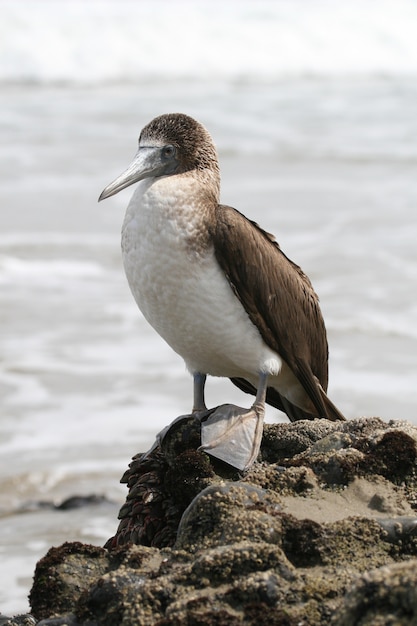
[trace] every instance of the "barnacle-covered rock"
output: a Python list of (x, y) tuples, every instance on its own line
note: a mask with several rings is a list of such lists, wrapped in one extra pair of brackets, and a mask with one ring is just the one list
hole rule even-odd
[(147, 454), (135, 456), (122, 480), (129, 487), (126, 502), (121, 509), (119, 528), (103, 549), (70, 543), (53, 550), (38, 564), (31, 596), (33, 614), (45, 626), (145, 625), (160, 626), (267, 624), (284, 626), (413, 624), (416, 618), (417, 524), (417, 429), (409, 423), (368, 418), (336, 423), (320, 420), (265, 426), (260, 458), (245, 475), (199, 451), (199, 422), (186, 417), (174, 423), (161, 444)]

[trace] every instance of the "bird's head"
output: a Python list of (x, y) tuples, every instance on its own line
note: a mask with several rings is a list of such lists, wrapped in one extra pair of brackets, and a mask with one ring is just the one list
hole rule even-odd
[(201, 124), (189, 116), (179, 113), (158, 116), (145, 126), (140, 134), (137, 153), (129, 166), (124, 172), (105, 188), (99, 197), (99, 201), (109, 197), (142, 179), (180, 174), (194, 170), (200, 173), (208, 172), (218, 178), (219, 173), (216, 149), (209, 133)]

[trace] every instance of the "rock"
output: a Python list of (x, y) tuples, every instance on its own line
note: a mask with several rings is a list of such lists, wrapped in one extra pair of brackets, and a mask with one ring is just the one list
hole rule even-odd
[(209, 486), (195, 497), (183, 514), (178, 530), (175, 547), (195, 553), (207, 548), (229, 545), (241, 541), (277, 543), (281, 533), (281, 518), (276, 515), (277, 511), (282, 508), (279, 504), (279, 500), (273, 492), (268, 492), (258, 487), (245, 483), (229, 483)]
[[(36, 567), (33, 585), (30, 594), (29, 599), (33, 614), (39, 619), (55, 614), (68, 612), (73, 608), (74, 598), (79, 597), (84, 590), (104, 574), (109, 568), (109, 554), (104, 548), (96, 547), (75, 542), (63, 544), (60, 548), (51, 548), (43, 559), (39, 561)], [(51, 613), (50, 602), (52, 597), (54, 598), (54, 609)]]
[(7, 617), (0, 614), (0, 626), (36, 626), (36, 621), (32, 615), (28, 614), (22, 614), (14, 617)]
[(262, 624), (286, 626), (410, 624), (417, 623), (417, 495), (417, 428), (408, 423), (365, 418), (338, 423), (319, 420), (265, 426), (260, 458), (245, 475), (197, 450), (200, 442), (198, 424), (191, 416), (176, 421), (161, 444), (146, 455), (136, 455), (122, 479), (130, 491), (120, 513), (120, 527), (104, 548), (71, 543), (51, 550), (38, 564), (30, 597), (33, 614), (42, 626), (149, 625), (157, 626)]
[(402, 563), (398, 563), (368, 572), (359, 578), (356, 583), (345, 597), (340, 608), (333, 617), (332, 624), (339, 626), (383, 626), (390, 624), (397, 626), (408, 626), (417, 623), (417, 559)]

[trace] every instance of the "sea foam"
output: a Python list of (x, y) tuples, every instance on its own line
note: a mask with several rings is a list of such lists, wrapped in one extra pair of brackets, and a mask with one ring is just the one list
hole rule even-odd
[(269, 80), (290, 76), (378, 75), (415, 74), (417, 70), (417, 39), (414, 32), (417, 19), (417, 3), (412, 0), (352, 0), (348, 3), (321, 0), (214, 2), (203, 0), (193, 2), (160, 0), (156, 2), (147, 0), (136, 3), (126, 1), (92, 2), (77, 1), (56, 3), (41, 0), (36, 2), (23, 1), (2, 3), (2, 19), (0, 25), (0, 82), (67, 83), (98, 84), (111, 81), (115, 82), (161, 79), (184, 79)]

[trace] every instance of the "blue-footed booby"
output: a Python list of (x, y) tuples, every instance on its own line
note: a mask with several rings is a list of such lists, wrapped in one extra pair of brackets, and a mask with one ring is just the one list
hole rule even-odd
[[(193, 414), (202, 416), (202, 450), (242, 470), (251, 466), (259, 453), (266, 402), (285, 412), (290, 420), (322, 418), (337, 420), (345, 419), (326, 394), (328, 379), (328, 347), (325, 327), (316, 294), (307, 275), (283, 253), (273, 236), (233, 208), (220, 204), (220, 175), (216, 149), (210, 134), (199, 122), (184, 114), (177, 113), (157, 116), (140, 133), (138, 151), (128, 169), (104, 189), (98, 200), (110, 197), (125, 188), (140, 181), (128, 205), (122, 229), (122, 251), (124, 267), (130, 288), (141, 311), (150, 324), (183, 359), (194, 380)], [(248, 409), (228, 404), (220, 406), (208, 415), (203, 394), (207, 375), (230, 378), (239, 388), (256, 396), (254, 404)]]

